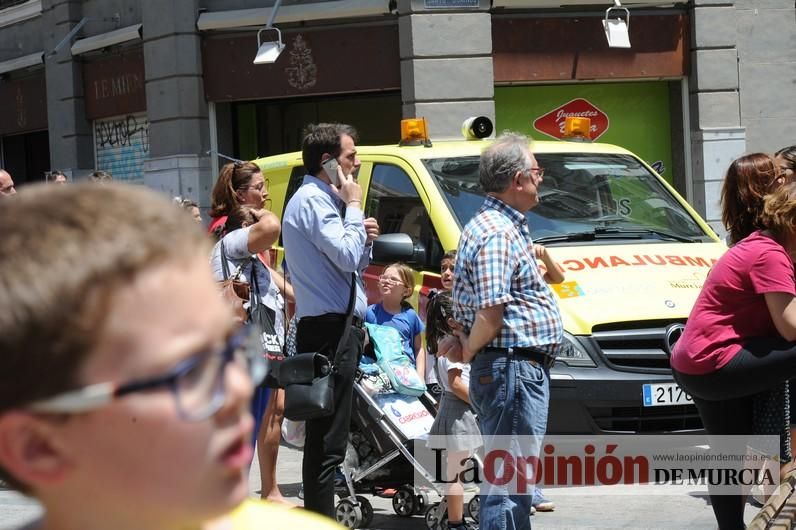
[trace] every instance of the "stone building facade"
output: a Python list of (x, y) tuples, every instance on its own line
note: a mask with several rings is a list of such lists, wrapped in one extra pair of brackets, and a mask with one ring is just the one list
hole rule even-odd
[[(717, 229), (718, 197), (724, 170), (732, 159), (752, 150), (770, 152), (796, 142), (796, 11), (793, 0), (694, 0), (661, 6), (658, 0), (637, 0), (630, 4), (630, 49), (608, 48), (601, 24), (613, 1), (583, 0), (284, 0), (274, 19), (286, 47), (274, 65), (253, 65), (258, 30), (267, 23), (274, 0), (0, 0), (0, 142), (2, 161), (20, 183), (42, 180), (50, 169), (62, 169), (78, 180), (96, 168), (110, 170), (116, 177), (195, 199), (205, 208), (222, 155), (245, 159), (297, 149), (302, 127), (308, 122), (334, 120), (351, 122), (361, 130), (363, 143), (395, 143), (401, 117), (426, 116), (433, 139), (459, 137), (462, 120), (476, 114), (495, 119), (497, 131), (508, 128), (548, 139), (558, 115), (588, 111), (599, 117), (599, 140), (628, 147), (659, 169)], [(276, 32), (266, 31), (262, 39), (275, 39)]]

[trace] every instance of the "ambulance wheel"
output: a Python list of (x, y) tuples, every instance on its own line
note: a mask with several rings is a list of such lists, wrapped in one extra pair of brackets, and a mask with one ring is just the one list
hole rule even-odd
[(337, 522), (347, 528), (353, 529), (358, 528), (362, 525), (363, 519), (363, 515), (360, 507), (355, 505), (350, 499), (343, 499), (337, 503), (335, 511), (335, 518)]
[(374, 514), (372, 505), (368, 499), (362, 496), (357, 496), (356, 498), (360, 505), (360, 509), (362, 514), (361, 528), (366, 528), (370, 526), (372, 522)]
[(417, 492), (415, 496), (416, 502), (415, 514), (418, 515), (424, 514), (429, 504), (429, 500), (428, 495), (424, 492), (420, 490), (416, 490)]
[(473, 519), (477, 523), (479, 523), (480, 511), (480, 495), (475, 495), (467, 504), (467, 513), (471, 519)]
[(394, 495), (392, 499), (392, 505), (396, 514), (402, 517), (409, 517), (415, 514), (417, 509), (417, 501), (414, 488), (407, 486), (401, 486)]
[(430, 530), (448, 530), (447, 519), (447, 510), (445, 513), (441, 513), (441, 507), (440, 503), (434, 503), (426, 510), (425, 519), (426, 528)]

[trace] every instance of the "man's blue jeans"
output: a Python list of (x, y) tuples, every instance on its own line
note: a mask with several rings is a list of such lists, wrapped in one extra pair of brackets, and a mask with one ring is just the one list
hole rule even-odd
[[(523, 358), (487, 350), (480, 353), (472, 360), (469, 393), (472, 405), (477, 413), (481, 428), (487, 457), (491, 448), (505, 448), (506, 442), (513, 439), (514, 448), (511, 452), (520, 451), (523, 457), (538, 456), (542, 437), (546, 431), (549, 400), (549, 373), (541, 366)], [(481, 486), (480, 525), (481, 530), (518, 530), (531, 528), (530, 517), (533, 489), (529, 488), (525, 495), (509, 495), (509, 491), (516, 491), (516, 483), (512, 481), (504, 486), (487, 485), (485, 481)]]

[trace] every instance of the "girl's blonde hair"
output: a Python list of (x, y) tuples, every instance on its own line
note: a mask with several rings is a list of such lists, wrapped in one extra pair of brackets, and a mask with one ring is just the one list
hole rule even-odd
[(402, 305), (407, 306), (411, 305), (405, 300), (410, 297), (414, 291), (415, 285), (415, 281), (413, 271), (408, 265), (402, 262), (396, 262), (387, 266), (384, 270), (392, 268), (396, 269), (405, 287), (409, 289), (409, 294), (402, 299)]
[(772, 234), (780, 244), (784, 244), (787, 238), (792, 237), (796, 234), (796, 183), (790, 183), (783, 186), (774, 192), (765, 196), (763, 210), (761, 214), (761, 219), (763, 224)]

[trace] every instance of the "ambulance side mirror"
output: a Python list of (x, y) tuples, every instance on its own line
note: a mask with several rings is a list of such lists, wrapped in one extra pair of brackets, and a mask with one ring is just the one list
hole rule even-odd
[(383, 234), (373, 241), (373, 248), (372, 261), (375, 263), (387, 264), (401, 261), (410, 264), (421, 264), (425, 262), (425, 257), (426, 251), (422, 243), (414, 242), (408, 234), (402, 233), (392, 233), (390, 234)]

